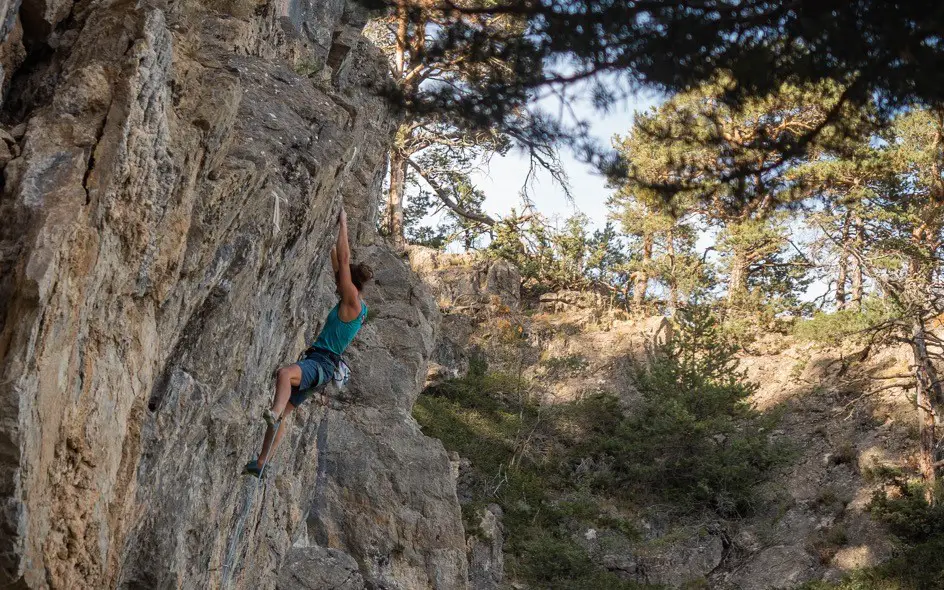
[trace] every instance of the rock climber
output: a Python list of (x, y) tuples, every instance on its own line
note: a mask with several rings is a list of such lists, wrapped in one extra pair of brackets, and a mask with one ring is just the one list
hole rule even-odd
[(338, 219), (339, 227), (337, 243), (330, 254), (340, 301), (328, 314), (323, 327), (315, 342), (305, 351), (304, 358), (296, 363), (280, 368), (276, 374), (276, 391), (272, 405), (262, 413), (267, 427), (261, 451), (257, 459), (249, 462), (244, 469), (246, 473), (259, 477), (262, 473), (266, 463), (284, 435), (286, 418), (315, 391), (321, 391), (322, 406), (327, 403), (326, 388), (343, 363), (342, 355), (367, 318), (368, 308), (362, 297), (364, 287), (373, 277), (373, 270), (366, 263), (352, 264), (349, 244), (346, 211), (342, 208)]

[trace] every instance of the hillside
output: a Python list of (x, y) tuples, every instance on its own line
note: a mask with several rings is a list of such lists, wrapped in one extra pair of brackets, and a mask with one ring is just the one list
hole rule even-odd
[[(594, 423), (605, 429), (610, 411), (632, 416), (641, 406), (634, 375), (653, 359), (654, 346), (673, 338), (673, 325), (663, 318), (633, 319), (590, 294), (556, 293), (530, 299), (520, 293), (514, 267), (469, 256), (446, 255), (415, 248), (410, 252), (413, 266), (438, 297), (444, 316), (431, 381), (414, 412), (427, 434), (442, 437), (447, 448), (460, 454), (459, 498), (463, 504), (467, 531), (481, 521), (487, 547), (470, 572), (474, 588), (620, 588), (624, 587), (791, 588), (818, 581), (837, 583), (902, 554), (895, 539), (871, 511), (874, 492), (888, 488), (888, 473), (914, 473), (916, 433), (907, 348), (884, 348), (863, 353), (862, 345), (829, 346), (786, 335), (769, 334), (740, 353), (737, 364), (745, 382), (755, 384), (748, 399), (765, 442), (775, 453), (745, 512), (724, 513), (696, 503), (593, 485), (594, 472), (615, 468), (593, 463)], [(612, 396), (616, 406), (599, 406), (600, 395)], [(924, 588), (889, 583), (868, 588)], [(729, 444), (724, 434), (714, 434), (718, 447)], [(498, 556), (504, 540), (504, 562)]]

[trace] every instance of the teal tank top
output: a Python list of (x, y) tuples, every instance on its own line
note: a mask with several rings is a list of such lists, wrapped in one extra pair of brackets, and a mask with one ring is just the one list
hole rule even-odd
[(313, 347), (325, 349), (341, 356), (354, 338), (366, 319), (368, 309), (366, 303), (362, 302), (361, 312), (356, 318), (348, 322), (342, 321), (339, 316), (339, 303), (329, 312), (324, 325)]

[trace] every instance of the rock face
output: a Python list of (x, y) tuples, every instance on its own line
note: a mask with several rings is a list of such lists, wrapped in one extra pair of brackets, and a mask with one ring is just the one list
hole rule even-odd
[[(3, 159), (0, 230), (0, 585), (27, 588), (463, 588), (466, 582), (465, 543), (449, 460), (440, 443), (422, 435), (409, 414), (433, 348), (439, 315), (434, 302), (399, 259), (375, 239), (374, 218), (392, 118), (376, 91), (387, 70), (380, 55), (358, 34), (365, 17), (342, 0), (83, 3), (26, 1), (0, 4), (0, 64), (18, 67), (2, 107), (9, 158)], [(294, 414), (269, 476), (262, 481), (238, 476), (243, 464), (257, 452), (263, 429), (258, 414), (271, 401), (273, 369), (294, 360), (335, 300), (326, 262), (342, 201), (349, 212), (356, 257), (374, 265), (377, 281), (366, 293), (372, 314), (348, 357), (355, 376), (327, 411), (309, 403)], [(7, 49), (20, 43), (17, 30), (25, 32), (29, 59), (5, 61)]]
[(480, 510), (480, 520), (477, 535), (470, 535), (467, 543), (468, 547), (470, 590), (499, 590), (502, 586), (504, 579), (503, 532), (501, 520), (503, 515), (500, 507), (495, 504), (491, 504)]
[(450, 254), (419, 246), (410, 246), (408, 253), (411, 266), (423, 279), (439, 300), (442, 307), (447, 309), (474, 310), (498, 303), (517, 310), (521, 303), (521, 279), (519, 270), (505, 260), (482, 260), (473, 255), (462, 255)]

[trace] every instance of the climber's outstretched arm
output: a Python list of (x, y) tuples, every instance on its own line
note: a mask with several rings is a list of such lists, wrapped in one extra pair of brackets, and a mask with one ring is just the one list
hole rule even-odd
[(336, 248), (338, 268), (337, 277), (337, 287), (342, 299), (341, 304), (343, 311), (340, 318), (344, 321), (351, 321), (361, 313), (361, 304), (358, 291), (351, 279), (350, 262), (350, 251), (346, 213), (342, 207), (339, 217), (339, 230)]
[(339, 268), (338, 260), (337, 255), (337, 251), (336, 247), (332, 247), (331, 254), (331, 261), (333, 272), (337, 275)]

